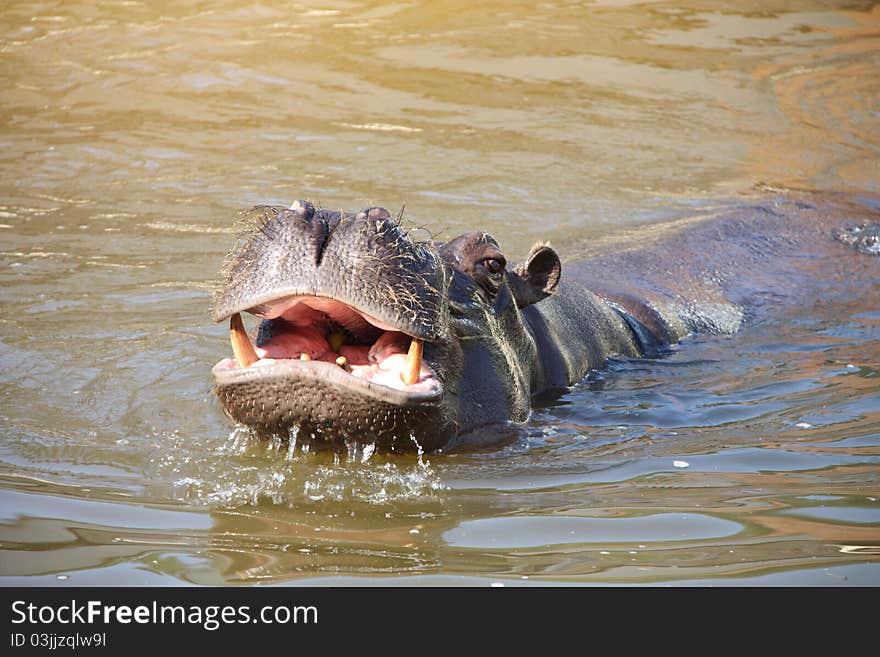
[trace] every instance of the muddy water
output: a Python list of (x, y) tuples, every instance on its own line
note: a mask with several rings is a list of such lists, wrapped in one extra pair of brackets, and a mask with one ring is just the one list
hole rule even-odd
[(385, 456), (361, 449), (337, 456), (304, 452), (299, 445), (260, 442), (227, 424), (210, 394), (209, 368), (228, 353), (225, 328), (209, 321), (210, 292), (238, 211), (256, 203), (288, 203), (299, 197), (351, 211), (372, 203), (398, 210), (440, 238), (478, 227), (494, 232), (515, 259), (538, 238), (562, 245), (669, 218), (785, 187), (843, 191), (875, 205), (880, 194), (880, 11), (869, 3), (802, 2), (378, 3), (177, 2), (160, 8), (151, 3), (7, 2), (0, 11), (0, 477), (0, 584), (474, 583), (639, 583), (876, 585), (880, 583), (880, 306), (876, 283), (851, 261), (824, 272), (811, 298), (729, 338), (693, 339), (664, 360), (621, 361), (539, 406), (523, 432), (503, 447), (472, 454)]

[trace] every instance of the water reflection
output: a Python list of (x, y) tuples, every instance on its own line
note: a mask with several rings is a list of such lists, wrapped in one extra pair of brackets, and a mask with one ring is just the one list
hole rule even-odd
[(491, 548), (495, 549), (552, 546), (592, 543), (645, 543), (679, 541), (698, 541), (735, 535), (742, 529), (738, 524), (700, 514), (682, 514), (665, 513), (629, 518), (603, 518), (520, 516), (511, 518), (491, 518), (483, 520), (462, 522), (454, 529), (444, 534), (444, 540), (451, 545), (468, 548)]

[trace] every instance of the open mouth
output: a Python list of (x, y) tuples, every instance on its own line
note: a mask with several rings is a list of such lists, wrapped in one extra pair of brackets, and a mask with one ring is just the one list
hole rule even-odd
[(234, 357), (221, 360), (214, 368), (215, 375), (224, 378), (245, 374), (249, 377), (278, 375), (295, 376), (300, 373), (311, 378), (323, 376), (335, 383), (365, 391), (393, 390), (404, 395), (431, 396), (438, 393), (441, 387), (435, 373), (423, 358), (423, 341), (376, 319), (352, 306), (331, 298), (311, 296), (291, 296), (274, 300), (252, 309), (258, 316), (272, 321), (263, 323), (255, 346), (246, 334), (239, 312), (230, 316), (230, 337)]

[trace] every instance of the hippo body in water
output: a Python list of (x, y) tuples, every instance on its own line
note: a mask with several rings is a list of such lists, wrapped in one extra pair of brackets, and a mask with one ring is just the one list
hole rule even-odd
[[(303, 200), (289, 208), (261, 206), (229, 256), (213, 310), (214, 321), (230, 320), (234, 357), (222, 360), (213, 368), (214, 390), (228, 416), (260, 433), (289, 435), (333, 448), (352, 441), (388, 450), (446, 450), (484, 443), (500, 433), (486, 426), (525, 422), (536, 394), (572, 385), (614, 357), (659, 356), (684, 337), (696, 333), (731, 334), (768, 300), (786, 295), (830, 257), (858, 257), (830, 237), (847, 219), (872, 227), (878, 216), (869, 208), (848, 201), (777, 200), (630, 231), (562, 261), (550, 246), (537, 243), (519, 266), (509, 265), (497, 240), (483, 232), (467, 233), (444, 243), (414, 241), (383, 208), (368, 208), (354, 215), (318, 210)], [(254, 346), (241, 325), (241, 311), (261, 317)], [(877, 258), (864, 258), (865, 265), (879, 269)]]

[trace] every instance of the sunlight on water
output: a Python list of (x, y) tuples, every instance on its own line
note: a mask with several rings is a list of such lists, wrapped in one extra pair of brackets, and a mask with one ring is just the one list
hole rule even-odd
[[(304, 582), (323, 577), (346, 584), (420, 577), (442, 584), (491, 582), (880, 584), (880, 317), (876, 271), (848, 251), (757, 300), (773, 319), (747, 319), (737, 336), (689, 339), (663, 359), (618, 360), (575, 386), (540, 400), (527, 424), (514, 430), (486, 429), (500, 446), (458, 453), (388, 455), (369, 442), (352, 441), (337, 453), (318, 450), (307, 435), (265, 440), (227, 423), (211, 390), (210, 366), (229, 353), (228, 328), (210, 321), (211, 294), (241, 210), (305, 197), (327, 208), (405, 207), (409, 220), (437, 240), (478, 229), (493, 233), (513, 264), (540, 240), (576, 255), (604, 253), (609, 243), (642, 246), (671, 219), (706, 216), (795, 188), (841, 193), (879, 211), (880, 6), (875, 3), (814, 0), (716, 3), (698, 0), (568, 3), (324, 3), (317, 9), (268, 3), (94, 3), (8, 2), (0, 13), (0, 46), (6, 66), (0, 105), (0, 582), (49, 584)], [(706, 251), (729, 256), (721, 235)]]

